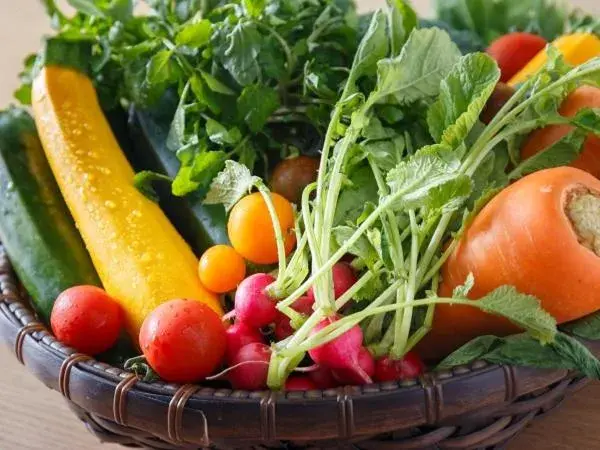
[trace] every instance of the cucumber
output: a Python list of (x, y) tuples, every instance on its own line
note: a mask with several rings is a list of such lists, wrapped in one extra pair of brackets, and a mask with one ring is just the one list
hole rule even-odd
[(48, 323), (55, 299), (65, 289), (78, 285), (101, 285), (93, 265), (58, 188), (46, 159), (32, 117), (24, 110), (13, 108), (0, 112), (0, 238), (18, 276), (32, 298), (32, 302), (40, 317)]
[[(140, 110), (134, 107), (130, 109), (129, 123), (133, 146), (124, 148), (126, 155), (134, 167), (136, 171), (148, 170), (174, 177), (179, 169), (180, 163), (175, 154), (167, 148), (166, 143), (171, 121), (176, 105), (168, 98), (164, 98), (161, 105), (154, 110)], [(157, 185), (156, 189), (159, 199), (159, 204), (172, 223), (198, 256), (211, 246), (229, 243), (226, 226), (227, 220), (224, 208), (220, 205), (203, 205), (201, 200), (191, 196), (183, 198), (173, 196), (167, 186)]]

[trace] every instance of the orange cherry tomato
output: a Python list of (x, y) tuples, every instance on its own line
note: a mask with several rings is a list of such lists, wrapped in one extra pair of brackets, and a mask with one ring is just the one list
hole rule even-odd
[(544, 38), (530, 33), (520, 32), (513, 32), (500, 37), (490, 44), (487, 53), (496, 60), (501, 71), (501, 77), (500, 81), (507, 82), (522, 69), (541, 51), (546, 47), (547, 42)]
[[(232, 209), (228, 222), (228, 236), (235, 250), (247, 260), (257, 264), (275, 264), (278, 260), (277, 247), (274, 229), (267, 205), (260, 193), (253, 193), (240, 200)], [(294, 230), (294, 212), (291, 203), (279, 194), (271, 193), (271, 196), (284, 240), (286, 255), (292, 251), (296, 241)]]
[(199, 274), (202, 284), (208, 289), (213, 292), (221, 294), (234, 290), (245, 277), (246, 271), (246, 265), (244, 260), (240, 254), (236, 252), (234, 248), (226, 245), (217, 245), (208, 249), (202, 256), (199, 263)]
[[(583, 208), (572, 202), (584, 194), (600, 198), (600, 181), (584, 171), (569, 167), (560, 167), (536, 172), (521, 179), (498, 194), (477, 216), (442, 269), (442, 281), (439, 291), (440, 297), (450, 297), (457, 286), (464, 284), (469, 274), (473, 273), (475, 284), (468, 296), (472, 299), (479, 299), (502, 285), (514, 286), (519, 292), (537, 297), (543, 308), (555, 318), (559, 324), (578, 319), (600, 309), (600, 298), (598, 291), (600, 276), (600, 256), (588, 247), (593, 246), (593, 231), (576, 228), (578, 220), (583, 227), (597, 212), (591, 202), (587, 207), (587, 220), (576, 219), (572, 212)], [(507, 320), (467, 306), (442, 304), (436, 306), (432, 330), (417, 347), (416, 352), (427, 360), (441, 358), (477, 336), (486, 335), (502, 336), (519, 332), (518, 328)]]
[(197, 301), (177, 299), (161, 304), (145, 319), (141, 328), (139, 338), (139, 344), (149, 364), (161, 378), (168, 382), (189, 383), (200, 381), (210, 375), (220, 365), (224, 358), (226, 349), (226, 332), (220, 317), (208, 306)]
[(76, 286), (61, 293), (56, 300), (51, 315), (51, 326), (54, 334), (59, 341), (83, 353), (94, 356), (109, 349), (116, 343), (124, 323), (124, 316), (120, 304), (106, 293), (103, 289), (93, 286)]
[[(568, 134), (574, 128), (567, 125), (553, 125), (535, 131), (529, 136), (522, 149), (521, 154), (522, 158), (526, 159), (547, 148)], [(567, 117), (574, 117), (582, 108), (600, 108), (600, 88), (589, 86), (582, 86), (571, 93), (563, 103), (559, 111), (562, 116)], [(600, 138), (590, 133), (584, 145), (584, 148), (578, 159), (571, 164), (572, 166), (588, 172), (597, 178), (600, 178)]]

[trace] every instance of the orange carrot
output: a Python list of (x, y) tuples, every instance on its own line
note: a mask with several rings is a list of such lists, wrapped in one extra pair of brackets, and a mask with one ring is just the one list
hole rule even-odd
[[(468, 296), (477, 300), (502, 285), (513, 285), (518, 291), (539, 297), (543, 307), (561, 323), (578, 319), (600, 309), (600, 180), (578, 169), (563, 167), (538, 172), (523, 178), (500, 193), (485, 207), (471, 225), (442, 269), (443, 280), (438, 293), (443, 297), (450, 297), (456, 287), (463, 284), (471, 272), (476, 283)], [(437, 305), (432, 332), (423, 340), (417, 351), (426, 359), (440, 358), (477, 336), (489, 334), (502, 336), (520, 331), (506, 320), (467, 306)]]

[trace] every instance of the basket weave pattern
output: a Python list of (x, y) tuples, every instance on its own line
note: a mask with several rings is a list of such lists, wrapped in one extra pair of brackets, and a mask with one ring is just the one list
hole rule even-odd
[(526, 368), (490, 365), (482, 362), (424, 376), (417, 380), (307, 392), (250, 392), (208, 388), (198, 385), (177, 385), (158, 382), (150, 384), (140, 381), (132, 374), (77, 353), (56, 340), (27, 308), (26, 294), (20, 288), (5, 253), (0, 251), (0, 339), (14, 350), (16, 358), (48, 387), (61, 392), (73, 410), (92, 432), (103, 441), (158, 449), (223, 448), (289, 448), (418, 449), (434, 448), (445, 449), (500, 448), (536, 417), (556, 407), (568, 395), (584, 386), (588, 381), (564, 370), (545, 371)]

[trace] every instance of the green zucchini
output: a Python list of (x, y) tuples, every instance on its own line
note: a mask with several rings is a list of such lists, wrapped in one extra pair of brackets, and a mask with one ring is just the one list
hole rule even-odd
[(42, 319), (48, 323), (55, 299), (63, 290), (76, 285), (101, 285), (88, 253), (65, 204), (47, 162), (31, 116), (24, 110), (13, 108), (0, 112), (0, 238), (18, 276), (30, 295), (34, 306)]
[[(166, 99), (161, 107), (151, 111), (132, 108), (130, 112), (129, 123), (133, 144), (132, 148), (123, 148), (136, 171), (149, 170), (173, 177), (177, 174), (180, 164), (175, 154), (167, 148), (166, 143), (174, 108), (165, 104)], [(192, 196), (181, 198), (173, 196), (167, 186), (158, 185), (156, 189), (161, 207), (170, 220), (198, 256), (208, 248), (217, 244), (228, 244), (228, 239), (226, 226), (227, 220), (224, 208), (220, 205), (204, 205), (200, 199)]]

